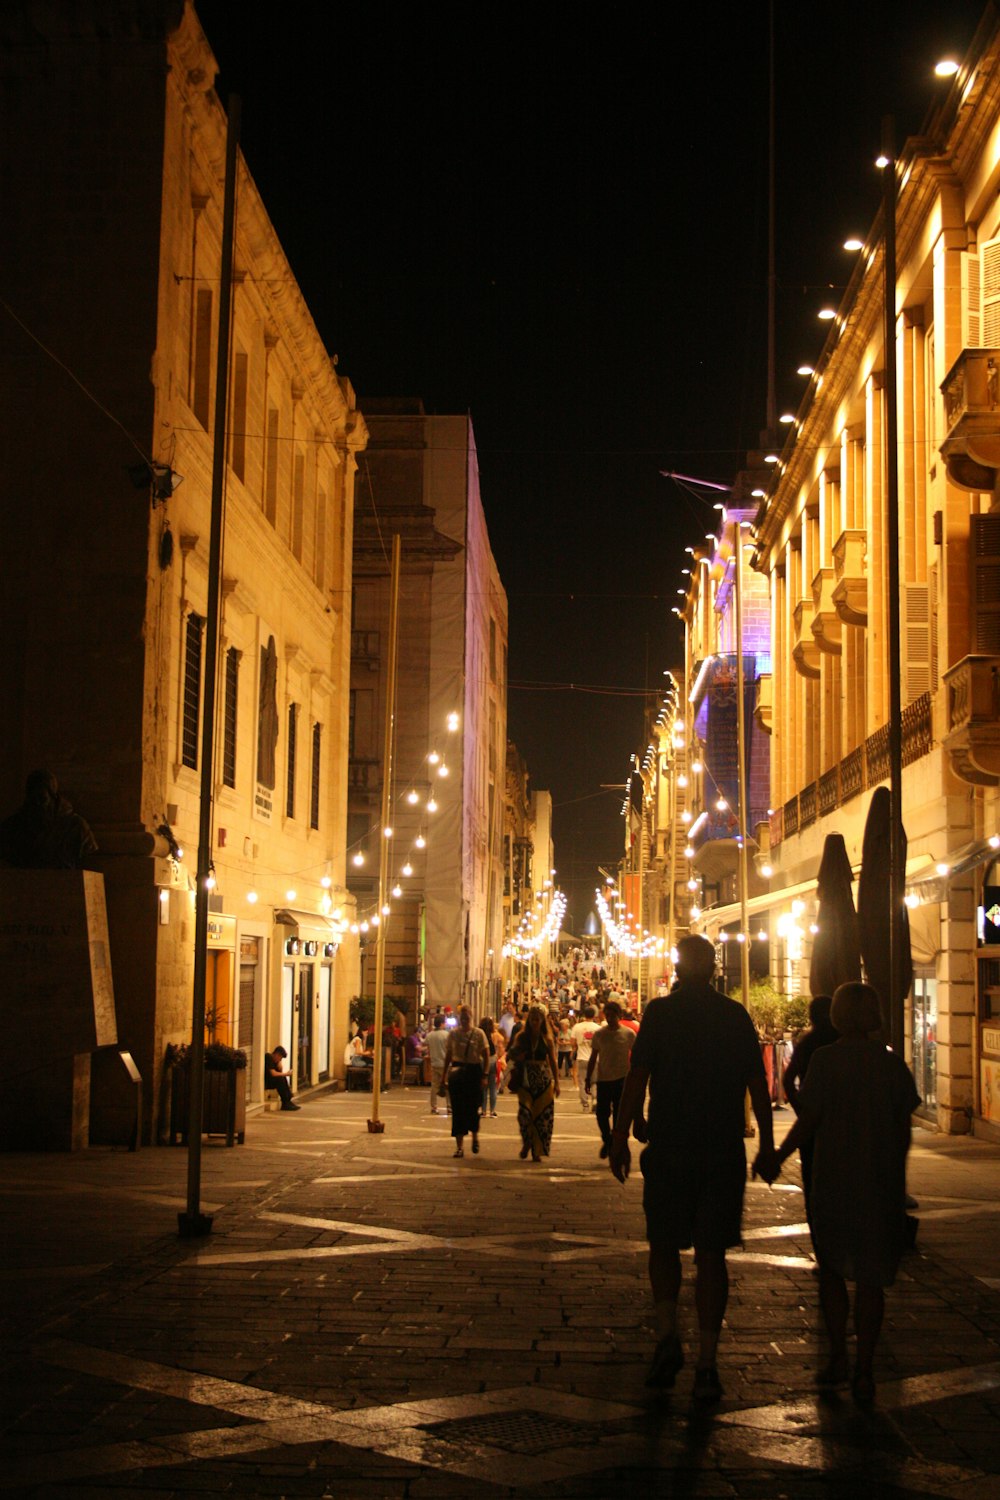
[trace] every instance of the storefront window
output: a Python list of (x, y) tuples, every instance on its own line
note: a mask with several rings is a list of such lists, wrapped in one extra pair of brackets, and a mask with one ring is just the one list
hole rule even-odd
[(912, 1070), (918, 1091), (922, 1098), (924, 1110), (935, 1110), (937, 1102), (936, 1076), (937, 1016), (937, 979), (916, 974), (914, 981)]

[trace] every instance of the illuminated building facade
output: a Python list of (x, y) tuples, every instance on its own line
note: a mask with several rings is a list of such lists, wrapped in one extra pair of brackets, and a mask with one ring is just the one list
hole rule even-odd
[(856, 871), (870, 795), (889, 777), (889, 718), (887, 449), (894, 441), (898, 458), (903, 818), (908, 839), (906, 882), (915, 978), (906, 1014), (906, 1046), (927, 1116), (946, 1132), (996, 1132), (1000, 1123), (1000, 864), (1000, 489), (1000, 321), (996, 289), (1000, 245), (1000, 36), (994, 17), (985, 22), (971, 55), (942, 94), (921, 136), (902, 150), (897, 171), (894, 361), (897, 395), (897, 431), (887, 433), (885, 342), (883, 332), (884, 241), (881, 219), (857, 253), (856, 268), (766, 491), (756, 522), (757, 565), (769, 582), (774, 673), (767, 713), (771, 727), (770, 912), (775, 936), (772, 970), (779, 988), (806, 987), (815, 876), (827, 832), (841, 832)]
[(501, 981), (504, 884), (503, 854), (506, 751), (507, 602), (492, 554), (479, 489), (478, 465), (471, 422), (464, 416), (428, 416), (418, 399), (379, 399), (365, 403), (371, 436), (355, 505), (348, 875), (366, 948), (362, 993), (375, 994), (370, 925), (377, 901), (389, 632), (389, 550), (393, 534), (401, 535), (397, 686), (391, 786), (391, 910), (385, 944), (385, 995), (414, 1008), (469, 1001), (476, 1012), (496, 1006)]
[[(143, 1073), (146, 1138), (163, 1129), (161, 1077), (167, 1045), (190, 1041), (194, 923), (193, 871), (197, 847), (226, 116), (213, 87), (217, 66), (191, 4), (147, 4), (111, 13), (101, 6), (6, 12), (4, 118), (5, 294), (21, 323), (4, 316), (3, 495), (6, 588), (2, 605), (3, 801), (12, 808), (32, 767), (50, 765), (93, 827), (106, 884), (119, 1035)], [(344, 932), (351, 911), (345, 881), (351, 539), (356, 455), (367, 437), (351, 388), (326, 353), (243, 160), (238, 170), (216, 727), (207, 1036), (248, 1051), (247, 1095), (261, 1099), (264, 1050), (284, 1042), (299, 1087), (331, 1076), (342, 1050), (357, 966)]]
[(770, 744), (761, 709), (770, 683), (771, 665), (770, 617), (767, 580), (748, 566), (747, 529), (755, 508), (749, 494), (761, 475), (759, 454), (750, 454), (750, 467), (737, 478), (716, 534), (708, 535), (692, 549), (689, 588), (680, 614), (684, 622), (689, 689), (686, 706), (690, 748), (684, 884), (691, 893), (695, 925), (704, 916), (706, 932), (720, 944), (720, 968), (729, 992), (740, 984), (739, 940), (750, 942), (751, 976), (768, 973), (767, 929), (758, 919), (742, 937), (739, 880), (738, 672), (736, 571), (739, 545), (743, 547), (740, 587), (742, 620), (742, 667), (745, 722), (749, 898), (757, 896), (762, 888), (753, 858), (767, 839), (770, 798)]

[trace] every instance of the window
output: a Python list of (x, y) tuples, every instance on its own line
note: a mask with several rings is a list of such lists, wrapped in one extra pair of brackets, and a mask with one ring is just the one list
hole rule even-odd
[(297, 451), (294, 457), (293, 476), (293, 500), (291, 538), (291, 549), (297, 561), (301, 562), (303, 557), (303, 527), (304, 509), (305, 463), (304, 455)]
[(196, 418), (203, 428), (208, 429), (210, 412), (212, 323), (213, 293), (209, 290), (199, 289), (196, 294), (195, 319), (195, 342), (192, 375), (191, 407)]
[(182, 723), (182, 764), (193, 769), (198, 767), (202, 655), (202, 634), (205, 620), (200, 616), (191, 612), (186, 621)]
[(320, 590), (324, 590), (326, 579), (327, 527), (327, 497), (325, 491), (321, 486), (317, 490), (315, 521), (314, 560), (314, 580)]
[(319, 826), (321, 766), (321, 726), (318, 722), (313, 724), (310, 787), (310, 828), (318, 830)]
[(248, 375), (248, 359), (245, 353), (237, 351), (234, 358), (233, 385), (232, 423), (230, 445), (230, 461), (234, 472), (241, 481), (245, 481), (246, 463), (246, 438)]
[(288, 742), (286, 796), (286, 817), (295, 818), (295, 784), (296, 776), (298, 704), (291, 703), (288, 710)]
[(236, 779), (237, 707), (240, 652), (231, 647), (226, 654), (225, 667), (223, 718), (222, 779), (224, 785), (235, 789)]
[(265, 516), (272, 526), (276, 526), (277, 508), (279, 425), (279, 414), (277, 408), (269, 405), (267, 416), (264, 503)]

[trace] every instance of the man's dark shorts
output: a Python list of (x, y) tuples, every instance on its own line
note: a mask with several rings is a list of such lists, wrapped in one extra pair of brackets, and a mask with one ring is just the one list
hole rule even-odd
[(742, 1147), (731, 1155), (706, 1157), (677, 1151), (658, 1143), (647, 1145), (639, 1159), (644, 1181), (643, 1200), (649, 1242), (652, 1247), (677, 1250), (690, 1248), (723, 1251), (741, 1243), (741, 1220), (746, 1177), (746, 1159)]

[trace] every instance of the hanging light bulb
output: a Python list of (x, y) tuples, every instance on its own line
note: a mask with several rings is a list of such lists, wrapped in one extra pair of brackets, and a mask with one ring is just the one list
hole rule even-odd
[(402, 867), (401, 873), (405, 877), (409, 877), (412, 875), (413, 871), (412, 865), (407, 861)]
[(369, 929), (369, 922), (366, 920), (362, 920), (359, 925), (359, 930), (362, 932), (367, 932)]
[(288, 889), (286, 892), (286, 901), (293, 902), (297, 897), (297, 891), (294, 889)]
[(689, 860), (693, 858), (695, 851), (692, 845), (687, 844), (684, 851), (685, 858)]
[(365, 861), (365, 856), (362, 850), (358, 850), (352, 857), (352, 861), (354, 865), (360, 867), (364, 865)]
[(437, 765), (440, 760), (440, 754), (435, 749), (428, 753), (427, 760), (430, 765)]
[(328, 874), (321, 877), (320, 885), (325, 889), (329, 889), (332, 885), (332, 879)]
[(442, 762), (438, 767), (438, 776), (443, 779), (448, 777), (450, 773), (448, 766)]
[(376, 927), (380, 925), (380, 917), (378, 913), (373, 913), (370, 919), (370, 926)]
[(402, 888), (398, 882), (392, 887), (392, 896), (397, 899), (401, 897), (403, 893)]
[(687, 889), (692, 892), (697, 890), (698, 884), (697, 879), (692, 878), (687, 881)]
[(692, 815), (690, 811), (686, 810), (681, 815), (681, 820), (685, 825), (690, 823), (692, 819)]
[(459, 714), (453, 711), (448, 714), (446, 723), (449, 732), (457, 732), (459, 725)]
[(383, 831), (385, 838), (392, 838), (394, 833), (394, 829), (390, 826), (386, 826)]
[(411, 805), (416, 805), (419, 800), (419, 796), (415, 789), (411, 789), (407, 794), (407, 802)]
[(381, 911), (383, 915), (388, 916), (390, 913), (391, 909), (390, 905), (387, 903), (382, 906)]
[(720, 795), (716, 802), (716, 808), (720, 811), (725, 811), (728, 807), (728, 803), (724, 796)]
[(696, 775), (701, 774), (703, 767), (700, 760), (696, 760), (692, 763), (691, 770)]
[(254, 890), (247, 891), (246, 899), (248, 903), (252, 905), (257, 903), (258, 899), (258, 893)]
[(426, 839), (422, 834), (418, 834), (415, 840), (415, 848), (422, 849), (426, 847)]
[(686, 788), (688, 784), (688, 779), (685, 773), (681, 773), (677, 779), (677, 784), (679, 788)]
[(435, 799), (431, 796), (426, 804), (427, 812), (433, 814), (438, 810), (438, 805)]
[(210, 891), (215, 889), (217, 882), (214, 872), (210, 871), (206, 877), (204, 883), (205, 888)]

